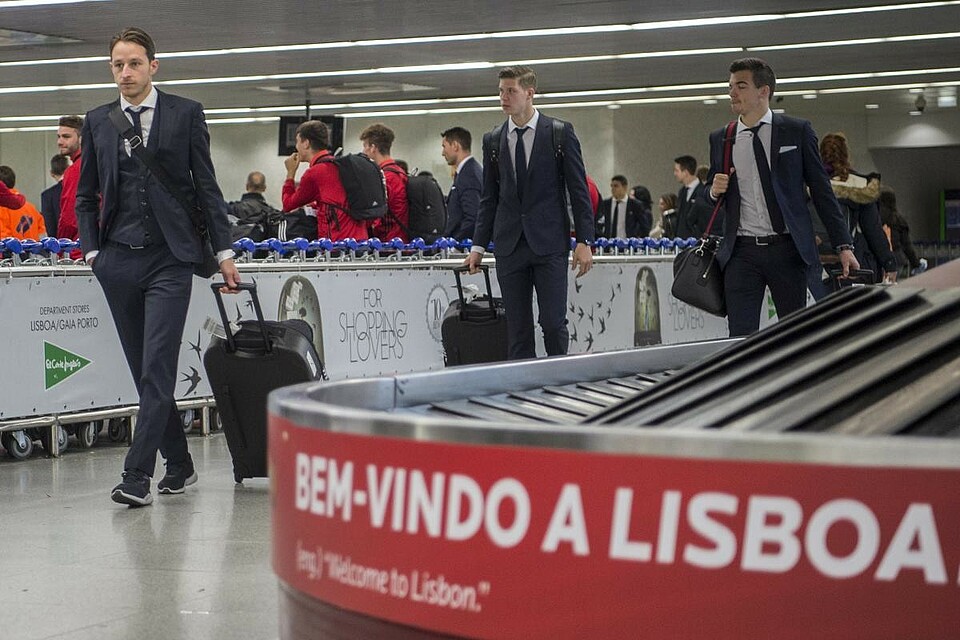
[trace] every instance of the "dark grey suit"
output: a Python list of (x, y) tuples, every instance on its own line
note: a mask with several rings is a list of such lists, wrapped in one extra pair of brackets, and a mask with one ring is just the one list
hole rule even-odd
[(482, 188), (483, 173), (480, 165), (475, 158), (469, 157), (457, 173), (453, 185), (448, 195), (447, 204), (447, 223), (443, 235), (461, 240), (468, 238), (474, 238)]

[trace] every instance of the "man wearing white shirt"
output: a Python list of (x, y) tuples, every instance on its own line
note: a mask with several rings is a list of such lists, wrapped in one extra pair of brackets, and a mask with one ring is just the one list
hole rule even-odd
[(157, 91), (151, 81), (158, 68), (153, 39), (141, 29), (129, 28), (114, 36), (110, 44), (111, 69), (120, 93), (119, 99), (88, 112), (82, 129), (82, 162), (76, 205), (82, 251), (105, 293), (140, 400), (137, 427), (124, 466), (122, 481), (110, 492), (113, 501), (135, 507), (152, 503), (150, 484), (159, 451), (167, 461), (166, 473), (157, 486), (160, 494), (177, 494), (198, 480), (174, 400), (178, 358), (195, 268), (204, 262), (204, 250), (192, 217), (141, 160), (110, 119), (110, 112), (122, 114), (134, 129), (133, 145), (142, 145), (168, 174), (171, 186), (200, 210), (225, 282), (232, 289), (241, 281), (233, 261), (226, 207), (210, 160), (209, 138), (200, 103)]
[(652, 215), (644, 210), (643, 205), (629, 194), (628, 183), (626, 177), (622, 175), (616, 175), (611, 180), (610, 186), (611, 192), (611, 198), (603, 200), (599, 206), (596, 221), (596, 236), (601, 237), (614, 238), (645, 237), (649, 234), (652, 224)]
[[(722, 270), (730, 336), (743, 336), (758, 330), (765, 288), (769, 287), (779, 318), (802, 308), (806, 305), (807, 267), (819, 261), (805, 190), (809, 189), (811, 199), (839, 255), (844, 275), (860, 266), (853, 254), (852, 240), (820, 158), (816, 136), (809, 121), (772, 113), (768, 105), (775, 89), (776, 80), (772, 67), (758, 58), (743, 58), (730, 65), (729, 92), (732, 110), (738, 117), (733, 140), (725, 140), (726, 126), (710, 134), (711, 168), (708, 183), (710, 199), (725, 197), (724, 236), (717, 255)], [(724, 152), (728, 142), (732, 142), (732, 169), (724, 174)]]

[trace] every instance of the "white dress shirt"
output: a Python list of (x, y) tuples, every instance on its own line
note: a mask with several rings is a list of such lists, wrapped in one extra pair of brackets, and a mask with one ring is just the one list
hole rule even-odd
[[(531, 152), (534, 142), (536, 129), (539, 118), (539, 112), (534, 108), (533, 116), (524, 126), (529, 128), (523, 133), (525, 156), (526, 162), (528, 167), (531, 157)], [(514, 122), (512, 118), (508, 118), (508, 134), (507, 139), (511, 164), (516, 171), (515, 161), (517, 142), (517, 137), (514, 131), (519, 128)]]
[[(614, 229), (614, 237), (621, 238), (626, 238), (626, 221), (627, 197), (620, 200), (611, 197), (610, 211), (609, 213), (611, 221), (616, 223), (616, 229)], [(617, 214), (616, 220), (614, 220), (614, 212), (616, 209), (619, 202), (619, 210)]]
[[(775, 234), (765, 198), (754, 153), (753, 134), (742, 120), (738, 120), (736, 136), (732, 154), (740, 196), (740, 217), (737, 235), (750, 236), (766, 236)], [(769, 167), (772, 130), (772, 111), (768, 109), (759, 122), (765, 123), (758, 131), (766, 156), (765, 160)]]
[[(128, 101), (121, 95), (120, 98), (120, 107), (127, 119), (133, 124), (133, 119), (131, 115), (126, 109), (130, 108), (135, 111), (140, 111), (140, 121), (142, 133), (143, 146), (147, 146), (157, 104), (158, 94), (155, 88), (151, 86), (150, 94), (138, 105), (134, 105)], [(125, 140), (124, 143), (128, 156), (132, 155), (131, 147), (129, 142)]]

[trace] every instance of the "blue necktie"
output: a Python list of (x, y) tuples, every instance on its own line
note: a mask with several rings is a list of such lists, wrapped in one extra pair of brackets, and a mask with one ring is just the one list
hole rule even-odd
[(772, 183), (772, 177), (764, 148), (759, 135), (759, 129), (765, 123), (761, 122), (754, 127), (748, 129), (753, 133), (753, 149), (759, 175), (772, 226), (776, 234), (784, 233), (786, 229), (782, 213), (776, 199)]
[(530, 127), (519, 127), (515, 129), (517, 136), (517, 140), (515, 154), (515, 167), (517, 186), (517, 190), (518, 198), (522, 201), (527, 168), (523, 135)]

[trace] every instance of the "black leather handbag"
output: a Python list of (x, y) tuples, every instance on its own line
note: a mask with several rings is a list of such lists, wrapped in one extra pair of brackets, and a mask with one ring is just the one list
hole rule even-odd
[[(716, 255), (721, 241), (720, 237), (710, 235), (715, 220), (723, 201), (722, 197), (717, 201), (706, 229), (696, 246), (681, 251), (674, 260), (674, 279), (671, 291), (672, 295), (679, 300), (708, 313), (722, 317), (726, 316), (723, 277)], [(732, 162), (732, 147), (736, 126), (736, 120), (727, 125), (724, 142), (724, 172), (729, 175)]]

